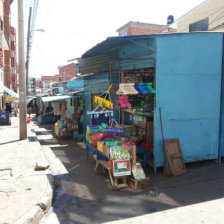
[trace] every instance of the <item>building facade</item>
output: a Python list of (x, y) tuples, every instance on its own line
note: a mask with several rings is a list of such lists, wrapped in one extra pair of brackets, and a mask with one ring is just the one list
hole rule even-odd
[[(7, 28), (9, 24), (10, 12), (10, 4), (13, 2), (11, 1), (0, 0), (0, 85), (2, 86), (8, 83), (8, 75), (10, 78), (10, 57), (9, 60), (5, 60), (6, 56), (10, 50), (9, 41), (8, 37), (9, 37), (9, 33), (8, 31), (6, 35), (6, 31), (5, 28)], [(1, 111), (4, 107), (6, 100), (6, 98), (4, 94), (4, 92), (1, 88), (0, 95), (0, 109)], [(7, 73), (5, 73), (5, 69), (8, 68), (7, 71)], [(6, 24), (4, 24), (4, 21), (6, 21)], [(8, 63), (8, 64), (6, 63), (7, 61)]]
[[(10, 6), (12, 2), (12, 0), (4, 0), (3, 3), (3, 28), (7, 42), (10, 43)], [(9, 88), (11, 88), (11, 54), (10, 49), (4, 49), (4, 85)]]
[(11, 64), (11, 87), (13, 90), (13, 91), (17, 92), (18, 87), (18, 83), (17, 82), (18, 80), (17, 73), (18, 75), (17, 70), (17, 60), (16, 43), (16, 31), (14, 27), (10, 27), (10, 48)]
[(205, 31), (224, 31), (224, 1), (222, 0), (205, 0), (205, 1), (185, 14), (175, 22), (177, 26), (177, 32), (184, 32)]
[(64, 66), (60, 66), (58, 67), (59, 71), (59, 81), (69, 81), (73, 78), (76, 77), (77, 72), (76, 69), (76, 65), (75, 63), (71, 63), (69, 64)]
[(59, 82), (59, 75), (55, 75), (53, 76), (41, 76), (41, 83), (42, 93), (48, 93), (48, 92), (51, 87), (51, 83), (58, 82)]
[(128, 23), (121, 27), (116, 30), (117, 33), (118, 31), (118, 36), (122, 36), (137, 35), (144, 35), (157, 34), (164, 33), (175, 32), (175, 29), (169, 28), (169, 26), (167, 25), (154, 24), (137, 22), (131, 21), (128, 22)]

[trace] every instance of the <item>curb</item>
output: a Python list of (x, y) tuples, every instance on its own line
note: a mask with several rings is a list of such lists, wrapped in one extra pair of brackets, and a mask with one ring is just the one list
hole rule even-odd
[(53, 175), (49, 174), (51, 175), (47, 174), (49, 175), (48, 178), (50, 183), (49, 184), (45, 193), (46, 193), (46, 195), (40, 199), (39, 203), (38, 203), (31, 209), (29, 213), (25, 215), (15, 222), (13, 223), (16, 224), (38, 224), (39, 222), (47, 212), (51, 206), (51, 204), (53, 196), (54, 183), (54, 179)]
[[(39, 222), (48, 211), (51, 206), (52, 202), (55, 184), (54, 181), (54, 177), (49, 168), (46, 171), (46, 175), (49, 181), (49, 183), (43, 197), (41, 198), (40, 199), (38, 203), (25, 215), (13, 223), (15, 224), (38, 224)], [(37, 148), (39, 151), (41, 160), (47, 161), (45, 157), (40, 144), (37, 138), (36, 134), (34, 130), (29, 128), (28, 131), (28, 140), (36, 143), (37, 144)]]

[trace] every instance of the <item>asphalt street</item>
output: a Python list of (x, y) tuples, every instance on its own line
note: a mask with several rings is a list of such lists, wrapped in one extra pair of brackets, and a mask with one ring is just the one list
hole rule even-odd
[[(117, 191), (113, 190), (109, 181), (108, 174), (94, 174), (93, 170), (96, 162), (91, 158), (87, 159), (85, 148), (83, 142), (76, 142), (72, 139), (61, 139), (54, 136), (52, 124), (47, 124), (41, 125), (34, 121), (36, 134), (44, 152), (48, 155), (53, 153), (55, 158), (59, 159), (62, 163), (67, 171), (62, 174), (55, 175), (56, 185), (52, 211), (47, 216), (56, 216), (60, 223), (101, 223), (139, 217), (144, 215), (153, 214), (187, 206), (193, 206), (197, 204), (224, 198), (224, 165), (216, 165), (216, 161), (206, 161), (195, 163), (187, 164), (187, 173), (181, 176), (175, 177), (165, 177), (161, 169), (157, 174), (154, 174), (152, 169), (148, 168), (145, 172), (151, 179), (150, 187), (143, 190), (132, 190), (128, 188)], [(51, 158), (48, 158), (50, 163)]]

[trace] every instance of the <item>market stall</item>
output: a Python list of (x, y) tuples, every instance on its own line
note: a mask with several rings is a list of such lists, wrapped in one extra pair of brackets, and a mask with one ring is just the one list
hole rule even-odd
[(7, 125), (11, 123), (10, 116), (10, 115), (14, 114), (13, 115), (17, 116), (18, 101), (19, 95), (12, 90), (3, 85), (0, 85), (0, 120), (0, 124)]
[[(143, 139), (147, 136), (144, 129), (152, 129), (152, 135), (147, 137), (153, 138), (153, 158), (150, 162), (156, 172), (158, 168), (164, 166), (166, 161), (166, 154), (164, 150), (164, 140), (179, 139), (185, 163), (206, 160), (215, 160), (220, 163), (224, 155), (224, 137), (223, 119), (224, 115), (223, 102), (223, 62), (222, 58), (223, 48), (223, 33), (180, 33), (170, 34), (109, 37), (84, 53), (79, 61), (80, 63), (80, 70), (83, 77), (92, 73), (91, 81), (93, 87), (96, 79), (104, 74), (108, 74), (108, 80), (116, 80), (118, 72), (121, 79), (122, 72), (137, 72), (133, 80), (132, 75), (128, 76), (123, 80), (119, 79), (122, 85), (119, 88), (122, 94), (124, 88), (127, 95), (120, 95), (119, 102), (121, 109), (120, 116), (123, 122), (132, 123)], [(123, 107), (122, 105), (129, 105), (136, 101), (133, 89), (133, 85), (126, 85), (126, 83), (130, 83), (141, 90), (142, 85), (136, 86), (135, 84), (148, 83), (147, 88), (151, 85), (156, 91), (156, 97), (154, 96), (154, 109), (151, 116), (149, 111)], [(153, 69), (154, 77), (154, 81), (138, 80), (138, 72), (142, 77), (141, 73), (147, 72), (147, 69)], [(154, 93), (145, 94), (143, 86), (143, 94), (140, 94), (140, 99), (148, 97)], [(143, 127), (142, 131), (137, 126)], [(131, 117), (127, 114), (136, 115)], [(145, 102), (152, 102), (150, 99)], [(131, 79), (131, 81), (124, 81)]]
[(65, 114), (66, 108), (66, 99), (72, 98), (68, 96), (49, 96), (47, 97), (41, 97), (40, 100), (40, 106), (38, 120), (41, 123), (55, 123), (60, 117), (60, 116)]
[(83, 125), (84, 117), (83, 113), (84, 105), (83, 97), (81, 95), (79, 96), (74, 96), (68, 100), (66, 102), (66, 112), (55, 124), (55, 132), (56, 136), (67, 136), (73, 137), (74, 140), (78, 140), (83, 139), (84, 134)]
[(80, 139), (83, 135), (83, 121), (84, 119), (83, 114), (83, 110), (84, 106), (83, 97), (81, 93), (84, 90), (77, 92), (70, 95), (65, 95), (45, 97), (41, 97), (41, 105), (39, 113), (38, 120), (42, 123), (55, 123), (54, 126), (55, 135), (59, 137), (72, 137), (75, 139)]
[[(101, 94), (95, 97), (95, 101), (98, 105), (91, 111), (87, 113), (90, 116), (98, 116), (102, 114), (107, 116), (109, 121), (106, 123), (103, 122), (99, 125), (88, 125), (86, 132), (86, 147), (87, 153), (91, 155), (96, 161), (95, 173), (100, 165), (103, 166), (108, 172), (112, 187), (116, 189), (126, 187), (128, 182), (134, 189), (137, 183), (139, 187), (135, 188), (143, 188), (149, 186), (149, 178), (146, 177), (142, 168), (141, 163), (136, 163), (136, 161), (140, 159), (137, 156), (137, 147), (139, 139), (137, 138), (135, 129), (133, 125), (119, 124), (116, 120), (114, 116), (114, 111), (115, 107), (110, 96), (110, 90), (112, 86), (111, 84), (109, 88), (104, 94)], [(142, 161), (147, 160), (145, 157)], [(140, 182), (145, 184), (139, 184)], [(146, 154), (149, 155), (149, 152)]]

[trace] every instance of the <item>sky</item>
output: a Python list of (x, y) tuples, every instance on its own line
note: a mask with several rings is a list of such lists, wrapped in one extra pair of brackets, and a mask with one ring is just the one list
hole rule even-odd
[[(44, 29), (45, 32), (33, 31), (32, 45), (30, 57), (30, 68), (29, 75), (33, 77), (39, 78), (44, 75), (53, 75), (58, 74), (58, 66), (64, 65), (68, 64), (68, 60), (79, 57), (89, 49), (110, 36), (118, 36), (116, 30), (130, 21), (136, 21), (148, 23), (162, 24), (166, 24), (168, 15), (174, 15), (175, 20), (202, 2), (204, 0), (115, 0), (39, 0), (35, 29)], [(17, 28), (18, 21), (17, 10), (17, 0), (14, 0), (11, 9), (11, 25)], [(23, 0), (24, 4), (24, 16), (25, 44), (27, 28), (29, 8), (31, 0)]]

